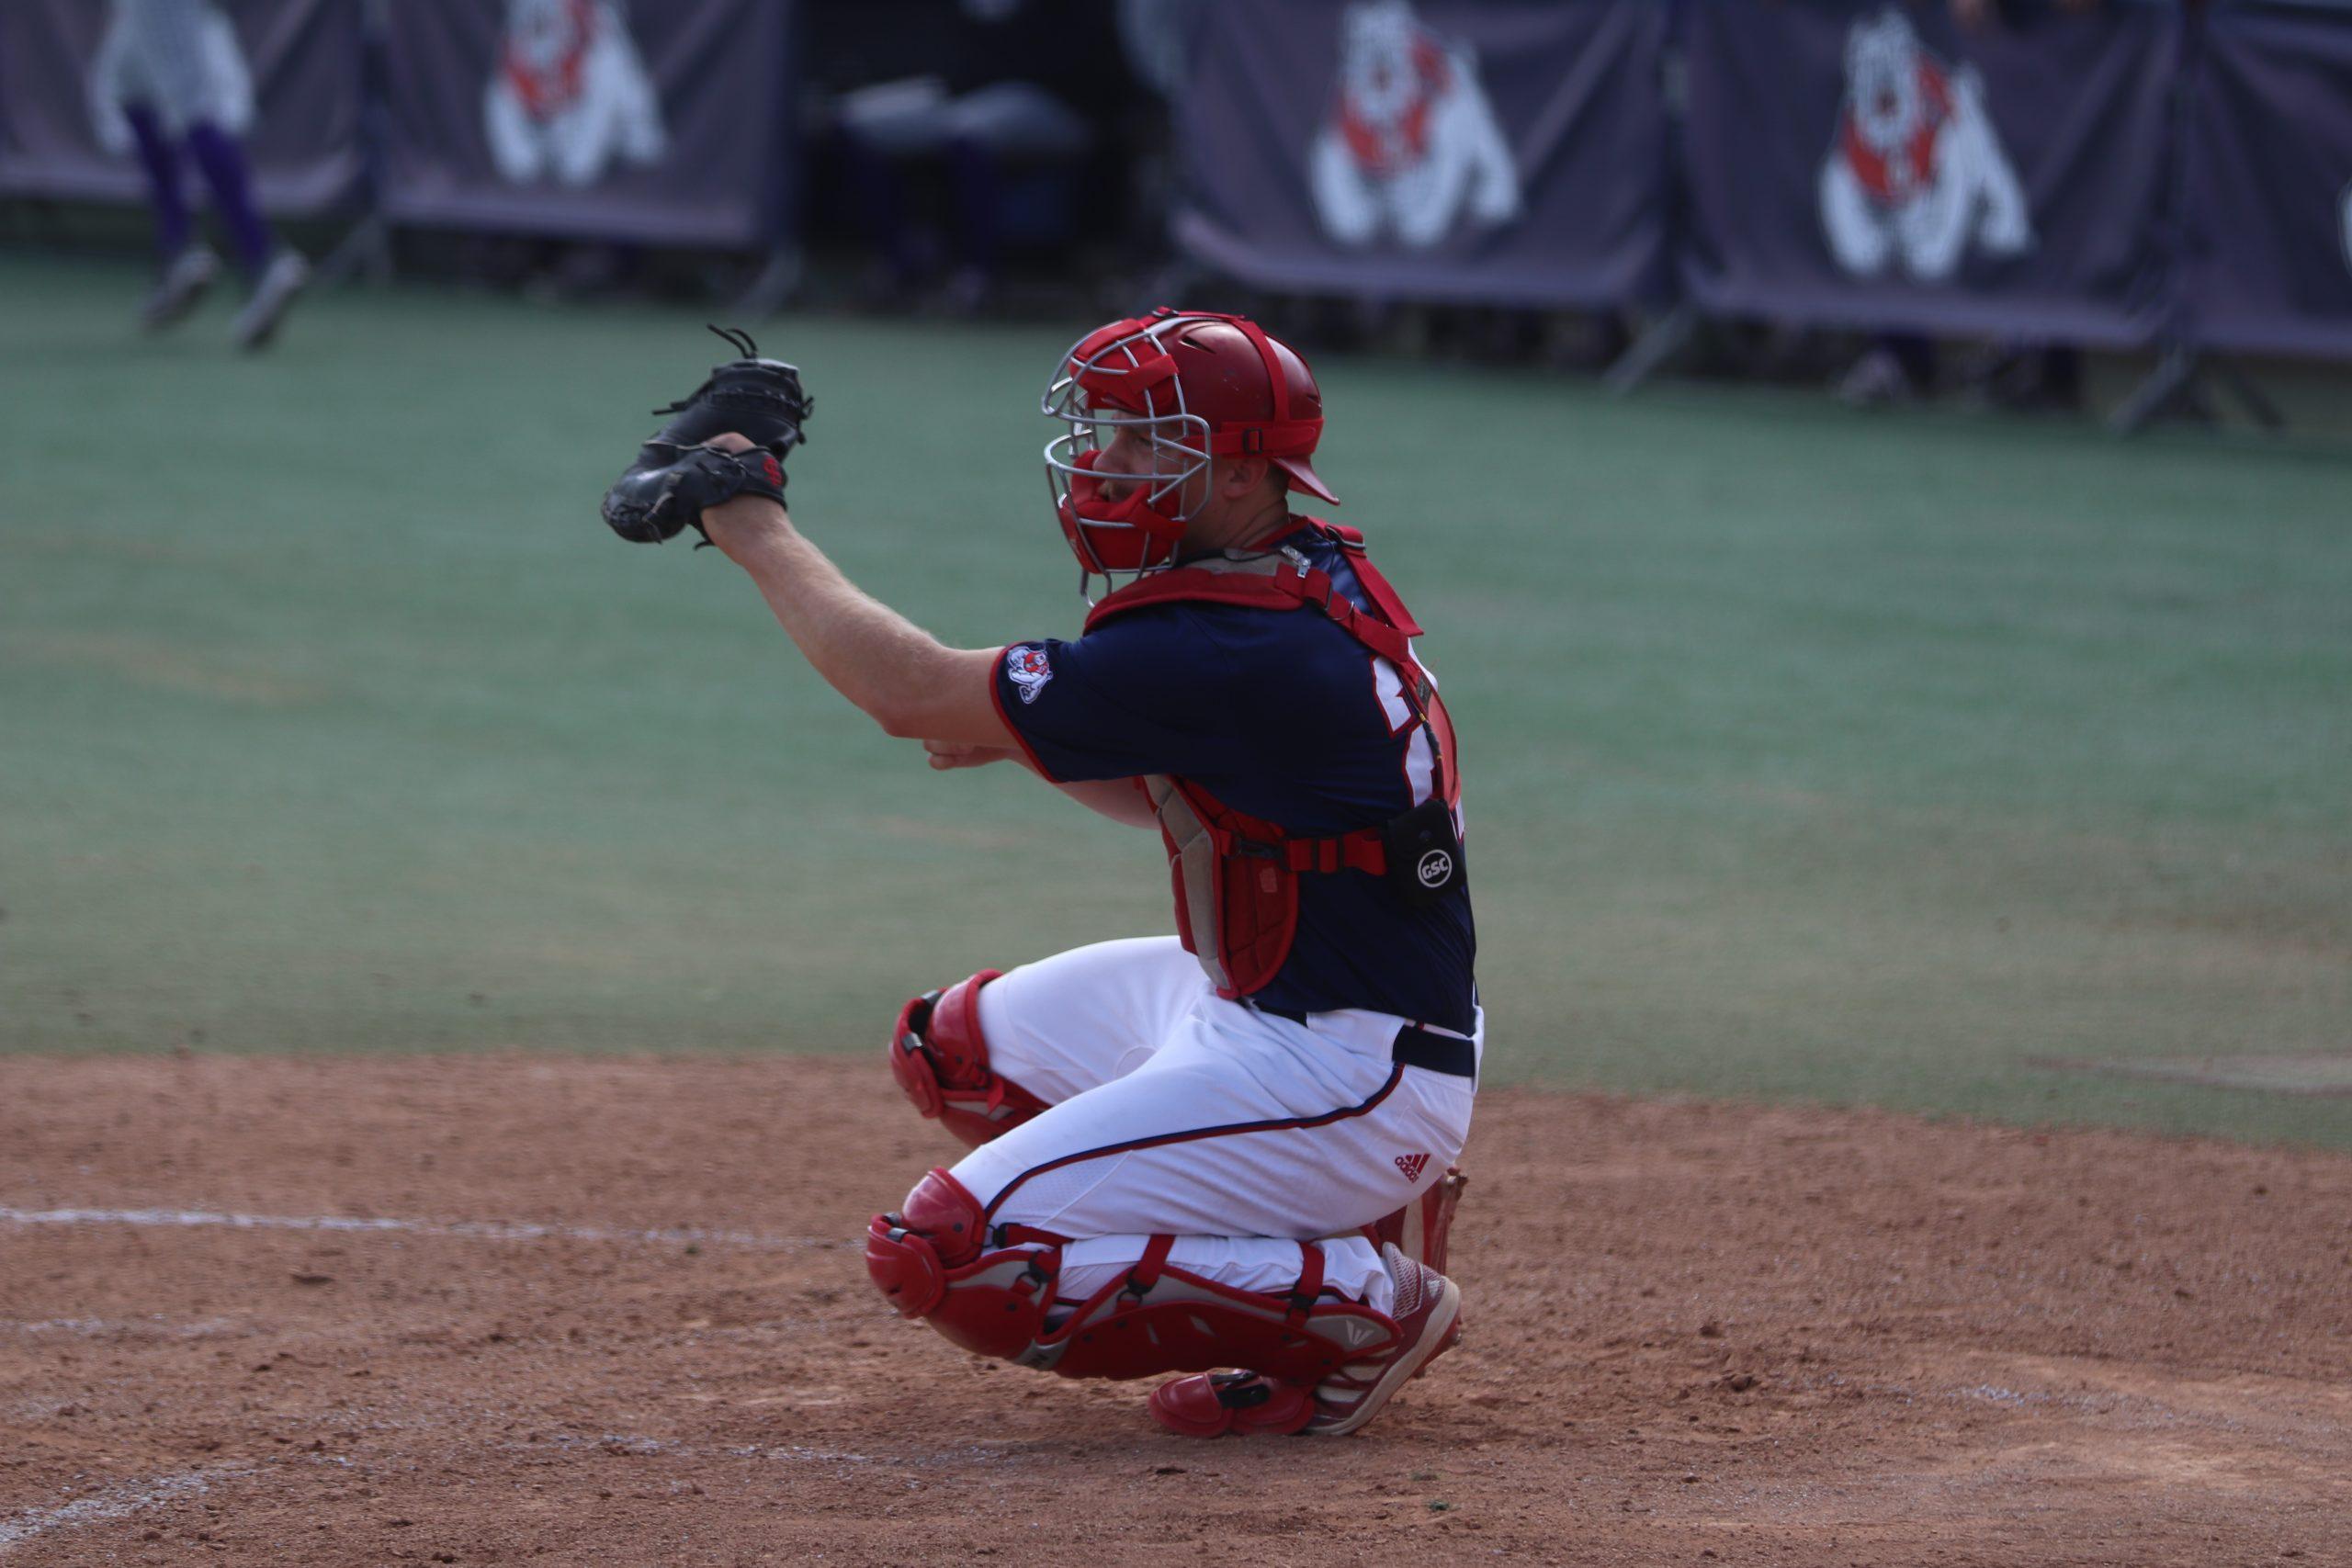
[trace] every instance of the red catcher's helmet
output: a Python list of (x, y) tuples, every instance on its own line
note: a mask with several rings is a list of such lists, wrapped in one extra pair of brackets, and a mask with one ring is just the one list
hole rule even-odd
[[(1092, 576), (1141, 575), (1172, 565), (1185, 526), (1207, 499), (1205, 474), (1213, 457), (1263, 456), (1284, 475), (1287, 488), (1339, 502), (1309, 464), (1323, 425), (1319, 390), (1304, 357), (1244, 317), (1161, 308), (1147, 317), (1113, 322), (1087, 334), (1065, 355), (1040, 406), (1069, 427), (1044, 449), (1049, 482), (1062, 530), (1082, 566), (1081, 589)], [(1115, 501), (1107, 497), (1094, 468), (1102, 448), (1123, 427), (1138, 430), (1149, 440), (1153, 462), (1146, 473), (1117, 476), (1130, 489)]]

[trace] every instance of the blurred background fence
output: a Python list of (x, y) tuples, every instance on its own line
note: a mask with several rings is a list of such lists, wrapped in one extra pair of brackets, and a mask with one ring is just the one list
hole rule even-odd
[[(1110, 233), (1136, 274), (1169, 260), (1260, 288), (1346, 299), (1625, 311), (1647, 330), (1618, 367), (1627, 384), (1667, 357), (1701, 319), (1739, 318), (1871, 333), (1973, 335), (2027, 345), (2171, 348), (2175, 365), (2209, 348), (2337, 358), (2352, 355), (2352, 4), (2343, 0), (1972, 0), (1907, 5), (1881, 0), (1250, 0), (808, 5), (784, 0), (239, 0), (228, 6), (254, 85), (256, 185), (268, 209), (351, 225), (343, 264), (385, 262), (390, 232), (454, 231), (739, 252), (761, 264), (751, 305), (790, 298), (808, 234), (832, 226), (867, 244), (877, 295), (946, 271), (972, 303), (986, 296), (1003, 252), (1031, 239), (1063, 256)], [(0, 9), (0, 197), (105, 203), (137, 199), (140, 176), (91, 82), (103, 68), (106, 8), (95, 0), (17, 0)], [(937, 234), (907, 219), (924, 204), (944, 213)]]

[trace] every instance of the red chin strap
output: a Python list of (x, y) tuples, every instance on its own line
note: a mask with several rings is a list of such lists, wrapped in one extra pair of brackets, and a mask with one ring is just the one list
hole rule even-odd
[(1149, 502), (1150, 482), (1139, 477), (1134, 480), (1129, 493), (1114, 501), (1105, 496), (1103, 480), (1092, 473), (1101, 450), (1091, 449), (1074, 455), (1071, 465), (1086, 471), (1069, 477), (1069, 493), (1057, 509), (1063, 534), (1082, 565), (1096, 573), (1151, 570), (1172, 562), (1184, 531), (1184, 524), (1154, 508)]

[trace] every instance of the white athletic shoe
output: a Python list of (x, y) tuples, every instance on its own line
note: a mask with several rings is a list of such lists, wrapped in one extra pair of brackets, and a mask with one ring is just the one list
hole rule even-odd
[(1422, 1373), (1436, 1358), (1460, 1341), (1462, 1312), (1460, 1289), (1448, 1278), (1408, 1258), (1392, 1243), (1382, 1246), (1383, 1259), (1395, 1283), (1396, 1296), (1390, 1314), (1400, 1328), (1399, 1341), (1390, 1350), (1369, 1360), (1349, 1364), (1313, 1390), (1315, 1412), (1303, 1429), (1310, 1435), (1344, 1436), (1369, 1422), (1407, 1382)]
[(208, 245), (193, 242), (177, 252), (165, 265), (161, 277), (142, 306), (141, 315), (142, 328), (153, 333), (165, 329), (185, 319), (205, 295), (220, 270), (220, 259)]
[(239, 313), (233, 327), (233, 340), (240, 348), (255, 351), (267, 345), (275, 335), (292, 303), (309, 283), (311, 274), (307, 259), (291, 248), (280, 250), (270, 261), (245, 308)]

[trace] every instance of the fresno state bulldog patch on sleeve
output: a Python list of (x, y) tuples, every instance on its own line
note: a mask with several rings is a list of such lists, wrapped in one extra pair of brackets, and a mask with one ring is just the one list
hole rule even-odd
[(1008, 676), (1014, 683), (1023, 705), (1034, 703), (1043, 689), (1054, 677), (1047, 651), (1042, 644), (1013, 645), (1006, 650), (1006, 668)]

